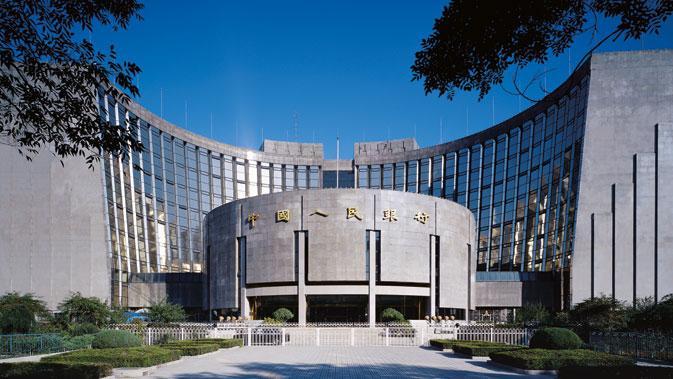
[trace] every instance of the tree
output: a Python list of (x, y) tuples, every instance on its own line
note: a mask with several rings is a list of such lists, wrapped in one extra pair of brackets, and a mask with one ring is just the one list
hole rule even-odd
[(288, 321), (294, 317), (294, 315), (289, 309), (285, 308), (277, 308), (272, 314), (273, 318), (277, 321), (284, 323)]
[(575, 305), (569, 313), (570, 321), (578, 325), (591, 331), (611, 331), (623, 329), (626, 325), (627, 317), (627, 310), (624, 303), (609, 296), (601, 295), (602, 296), (587, 299)]
[(49, 316), (48, 311), (44, 302), (36, 297), (32, 294), (27, 294), (21, 295), (16, 292), (10, 292), (0, 298), (0, 328), (2, 332), (6, 334), (17, 333), (27, 333), (36, 326), (38, 317), (44, 318)]
[(403, 322), (406, 320), (405, 319), (404, 315), (400, 312), (393, 308), (387, 308), (382, 311), (381, 316), (381, 320), (384, 322)]
[(156, 323), (164, 323), (181, 322), (186, 319), (186, 315), (182, 305), (170, 303), (165, 299), (157, 303), (152, 304), (149, 308), (148, 316), (150, 321)]
[(79, 323), (89, 323), (100, 327), (108, 323), (110, 316), (110, 311), (107, 305), (99, 299), (95, 297), (83, 297), (79, 292), (75, 292), (65, 299), (58, 305), (59, 315), (64, 324)]
[(533, 304), (526, 304), (517, 312), (516, 317), (516, 321), (525, 325), (532, 325), (536, 326), (549, 324), (551, 316), (548, 310), (540, 303)]
[(5, 0), (0, 3), (0, 113), (0, 142), (14, 147), (29, 160), (43, 148), (49, 148), (52, 154), (60, 159), (71, 156), (84, 157), (90, 168), (104, 151), (116, 156), (128, 154), (130, 150), (139, 151), (142, 147), (132, 122), (130, 127), (118, 127), (107, 121), (99, 114), (97, 96), (108, 96), (128, 104), (130, 95), (138, 96), (139, 92), (132, 79), (141, 71), (136, 64), (126, 61), (118, 62), (113, 45), (106, 54), (100, 51), (88, 40), (75, 37), (92, 31), (94, 25), (110, 26), (115, 31), (126, 28), (132, 19), (141, 19), (139, 12), (144, 6), (135, 0), (84, 1), (50, 0)]
[[(646, 1), (642, 0), (625, 1), (603, 0), (542, 0), (489, 2), (466, 0), (454, 0), (444, 8), (441, 17), (435, 20), (432, 34), (423, 40), (412, 67), (413, 80), (423, 80), (426, 95), (435, 91), (451, 100), (457, 90), (478, 91), (480, 100), (489, 92), (493, 85), (502, 85), (505, 71), (510, 67), (521, 68), (532, 62), (543, 64), (552, 56), (558, 56), (568, 48), (579, 34), (587, 32), (597, 33), (599, 17), (618, 18), (619, 24), (588, 51), (582, 61), (599, 46), (607, 41), (638, 39), (644, 34), (658, 34), (662, 24), (673, 12), (673, 0)], [(518, 87), (515, 74), (513, 82), (518, 93), (525, 95), (525, 88)]]
[(673, 332), (673, 295), (670, 294), (663, 297), (659, 302), (655, 303), (652, 298), (638, 299), (635, 306), (629, 313), (629, 328), (637, 330), (654, 330), (668, 333)]

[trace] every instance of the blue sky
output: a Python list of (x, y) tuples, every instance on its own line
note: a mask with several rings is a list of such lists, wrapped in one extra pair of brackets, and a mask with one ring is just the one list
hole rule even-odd
[[(96, 30), (93, 34), (94, 42), (101, 47), (114, 43), (120, 57), (136, 62), (143, 70), (138, 79), (141, 95), (138, 101), (150, 110), (177, 125), (222, 142), (257, 149), (263, 138), (307, 142), (323, 142), (327, 159), (336, 158), (336, 136), (341, 136), (341, 158), (351, 158), (353, 142), (415, 137), (421, 146), (433, 145), (479, 131), (512, 116), (531, 104), (496, 88), (480, 103), (475, 93), (460, 93), (450, 102), (435, 95), (425, 96), (420, 82), (411, 82), (411, 66), (422, 39), (429, 34), (446, 1), (295, 1), (168, 1), (150, 0), (145, 2), (142, 22), (135, 22), (125, 31)], [(546, 85), (550, 91), (563, 81), (590, 44), (590, 36), (582, 36), (567, 53), (547, 63)], [(664, 48), (673, 48), (673, 20), (669, 20), (659, 36), (647, 36), (644, 40), (609, 44), (600, 51)], [(524, 78), (546, 68), (531, 65), (524, 72)]]

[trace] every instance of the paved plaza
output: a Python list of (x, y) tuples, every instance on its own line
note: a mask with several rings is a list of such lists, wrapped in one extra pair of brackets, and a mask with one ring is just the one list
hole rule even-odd
[[(205, 356), (189, 358), (161, 368), (151, 373), (151, 377), (158, 378), (260, 378), (380, 378), (511, 378), (524, 376), (509, 371), (493, 367), (484, 360), (460, 358), (450, 353), (419, 347), (274, 347), (252, 346), (238, 349), (222, 350)], [(547, 376), (525, 376), (529, 378), (550, 378)]]

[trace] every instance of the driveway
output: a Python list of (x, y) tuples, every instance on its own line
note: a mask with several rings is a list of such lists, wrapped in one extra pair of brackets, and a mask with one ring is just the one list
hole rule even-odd
[[(220, 351), (203, 356), (187, 358), (177, 363), (160, 368), (149, 375), (155, 378), (198, 378), (202, 379), (221, 378), (344, 378), (350, 379), (363, 378), (509, 378), (525, 376), (488, 365), (485, 359), (468, 359), (455, 356), (453, 354), (420, 347), (288, 347), (274, 347), (254, 346)], [(538, 376), (524, 375), (528, 378), (549, 378), (549, 376)]]

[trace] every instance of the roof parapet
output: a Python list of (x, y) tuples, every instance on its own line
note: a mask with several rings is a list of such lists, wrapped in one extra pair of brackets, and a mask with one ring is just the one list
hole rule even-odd
[(383, 141), (365, 142), (356, 142), (354, 145), (354, 153), (355, 159), (362, 157), (367, 157), (384, 156), (402, 152), (406, 152), (419, 149), (419, 145), (414, 138), (406, 138), (403, 139)]

